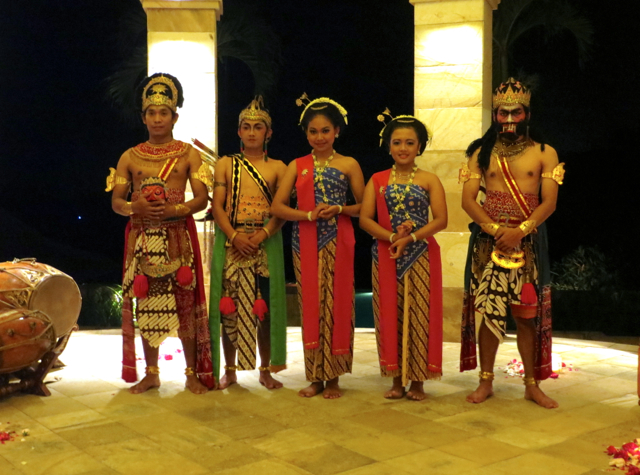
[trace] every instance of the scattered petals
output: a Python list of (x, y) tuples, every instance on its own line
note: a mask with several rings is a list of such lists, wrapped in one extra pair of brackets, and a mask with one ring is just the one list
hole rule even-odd
[(632, 442), (626, 443), (622, 447), (618, 448), (614, 446), (608, 446), (605, 451), (608, 455), (614, 457), (609, 463), (610, 466), (625, 471), (625, 475), (640, 475), (640, 439), (636, 439)]

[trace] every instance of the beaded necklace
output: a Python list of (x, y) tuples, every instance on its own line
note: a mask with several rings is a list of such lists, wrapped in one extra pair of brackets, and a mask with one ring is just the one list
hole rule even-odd
[(418, 168), (415, 164), (410, 175), (408, 183), (406, 184), (402, 193), (399, 192), (399, 187), (396, 181), (396, 165), (394, 164), (392, 168), (392, 186), (395, 196), (396, 205), (394, 206), (392, 214), (397, 213), (404, 212), (405, 221), (413, 221), (405, 207), (404, 203), (406, 196), (409, 191), (414, 179), (416, 172)]
[(326, 190), (323, 181), (323, 174), (325, 170), (328, 166), (336, 153), (333, 149), (332, 153), (325, 162), (325, 164), (321, 166), (318, 161), (314, 151), (311, 152), (312, 156), (314, 165), (315, 173), (314, 181), (318, 186), (322, 194), (323, 198), (323, 202), (328, 204), (329, 202), (326, 194)]

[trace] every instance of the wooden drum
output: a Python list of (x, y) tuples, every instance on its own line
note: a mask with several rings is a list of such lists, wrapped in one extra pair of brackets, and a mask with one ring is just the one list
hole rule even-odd
[(48, 352), (53, 349), (57, 341), (52, 323), (48, 316), (39, 311), (31, 311), (24, 309), (16, 309), (0, 311), (0, 373), (10, 373), (35, 364)]
[(70, 333), (76, 324), (80, 312), (82, 299), (78, 286), (71, 277), (52, 267), (41, 263), (37, 263), (35, 259), (16, 259), (12, 262), (0, 263), (0, 312), (4, 310), (15, 310), (23, 308), (29, 310), (36, 310), (46, 314), (52, 323), (56, 338), (62, 337)]

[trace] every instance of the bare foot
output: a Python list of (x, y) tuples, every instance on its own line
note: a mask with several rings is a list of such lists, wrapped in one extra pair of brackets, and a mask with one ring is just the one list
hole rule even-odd
[(559, 405), (556, 401), (545, 395), (543, 391), (536, 385), (527, 385), (525, 388), (525, 399), (530, 400), (535, 402), (542, 407), (550, 409), (559, 407)]
[(226, 370), (225, 373), (220, 380), (218, 387), (219, 391), (225, 389), (231, 385), (237, 383), (237, 376), (236, 371), (232, 370)]
[(140, 382), (129, 388), (129, 392), (133, 394), (140, 394), (145, 392), (150, 389), (155, 388), (159, 388), (161, 384), (160, 379), (158, 374), (147, 374)]
[(191, 376), (186, 376), (186, 380), (185, 387), (195, 394), (202, 394), (207, 393), (208, 389), (199, 379), (196, 375), (189, 375)]
[(283, 387), (283, 384), (273, 378), (270, 371), (266, 370), (267, 371), (260, 371), (259, 382), (268, 389), (278, 389)]
[(323, 396), (326, 399), (336, 399), (341, 397), (342, 393), (339, 386), (339, 378), (334, 378), (333, 380), (327, 381)]
[(298, 394), (301, 397), (312, 397), (323, 392), (324, 388), (323, 382), (313, 382), (307, 387), (299, 391)]
[(408, 399), (416, 401), (420, 401), (424, 400), (427, 396), (423, 388), (424, 383), (421, 381), (412, 381), (409, 390), (406, 395)]
[(401, 377), (394, 377), (392, 387), (386, 393), (385, 391), (384, 397), (388, 399), (398, 399), (402, 398), (405, 394), (405, 389), (401, 381)]
[(481, 381), (477, 389), (472, 393), (466, 397), (467, 402), (473, 403), (475, 404), (484, 402), (488, 398), (493, 396), (492, 381)]

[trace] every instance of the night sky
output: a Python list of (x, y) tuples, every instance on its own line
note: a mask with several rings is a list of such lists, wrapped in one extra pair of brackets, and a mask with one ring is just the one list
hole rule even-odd
[[(19, 2), (3, 1), (0, 16), (0, 223), (0, 261), (33, 256), (72, 275), (79, 282), (119, 282), (125, 219), (111, 211), (109, 194), (104, 192), (105, 177), (124, 150), (146, 139), (144, 127), (129, 125), (107, 99), (105, 79), (126, 61), (141, 38), (122, 37), (123, 23), (141, 12), (139, 0), (27, 0)], [(607, 9), (597, 0), (572, 1), (593, 24), (595, 35), (590, 60), (580, 69), (573, 39), (563, 34), (548, 42), (536, 31), (521, 39), (514, 49), (512, 73), (538, 74), (540, 83), (532, 99), (532, 120), (567, 164), (566, 182), (561, 188), (558, 209), (549, 221), (552, 259), (558, 259), (580, 245), (598, 245), (632, 288), (633, 271), (640, 263), (635, 237), (636, 179), (630, 165), (637, 155), (639, 96), (637, 92), (640, 47), (635, 34), (638, 24), (631, 12), (632, 2), (617, 2)], [(312, 98), (329, 95), (349, 110), (349, 126), (336, 145), (338, 152), (358, 158), (366, 178), (391, 165), (388, 155), (378, 147), (379, 124), (375, 117), (387, 106), (395, 115), (413, 111), (413, 8), (407, 0), (276, 0), (225, 0), (225, 18), (247, 9), (271, 26), (282, 42), (282, 64), (276, 90), (267, 99), (275, 123), (270, 155), (288, 162), (309, 152), (309, 147), (297, 124), (300, 111), (294, 100), (304, 91)], [(245, 64), (229, 59), (219, 69), (219, 151), (223, 154), (237, 152), (236, 120), (239, 111), (252, 99), (254, 83)], [(359, 255), (365, 256), (371, 241), (361, 233), (357, 235)], [(357, 288), (370, 285), (368, 272), (358, 275)], [(185, 101), (195, 100), (185, 90)]]

